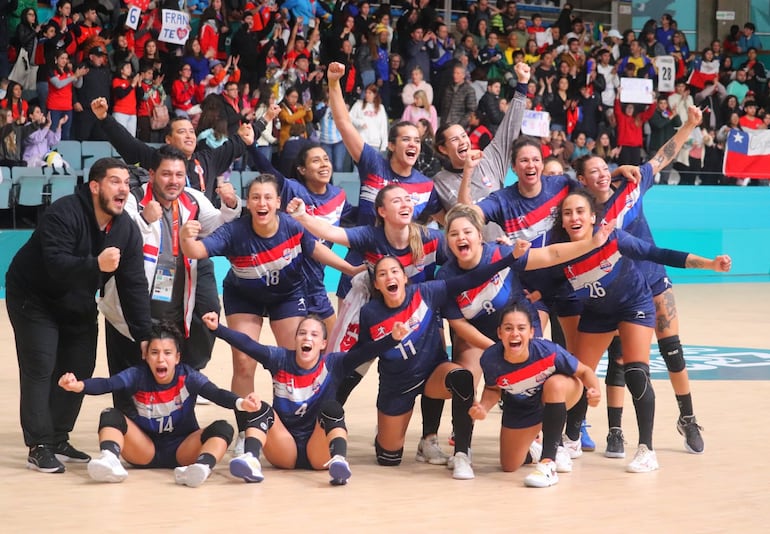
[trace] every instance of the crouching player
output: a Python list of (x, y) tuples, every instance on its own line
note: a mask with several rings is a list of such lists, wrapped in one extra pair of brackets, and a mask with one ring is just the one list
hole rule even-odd
[(224, 420), (217, 420), (201, 430), (193, 411), (199, 394), (222, 407), (255, 413), (261, 404), (253, 392), (245, 398), (240, 398), (231, 392), (217, 387), (198, 371), (180, 362), (181, 355), (179, 350), (181, 335), (175, 327), (162, 323), (153, 328), (144, 363), (125, 370), (109, 378), (94, 378), (79, 380), (71, 373), (66, 373), (59, 379), (59, 386), (70, 392), (98, 395), (121, 390), (131, 396), (133, 403), (132, 413), (124, 413), (114, 408), (107, 408), (100, 414), (99, 429), (99, 444), (102, 455), (88, 462), (88, 474), (95, 480), (105, 482), (122, 482), (129, 475), (119, 459), (121, 455), (132, 466), (142, 468), (175, 468), (175, 479), (178, 484), (194, 487), (200, 486), (208, 477), (216, 464), (224, 455), (234, 435), (233, 427)]
[(469, 412), (473, 420), (482, 420), (503, 395), (503, 412), (500, 439), (500, 461), (504, 471), (513, 472), (523, 464), (538, 433), (543, 430), (542, 451), (532, 450), (533, 461), (539, 461), (534, 471), (524, 479), (525, 485), (531, 487), (549, 487), (559, 482), (557, 472), (568, 472), (573, 469), (569, 454), (560, 447), (568, 409), (576, 405), (584, 393), (590, 406), (597, 406), (600, 399), (599, 382), (593, 371), (557, 344), (541, 338), (535, 338), (530, 313), (524, 305), (514, 302), (503, 310), (498, 331), (499, 342), (484, 351), (480, 361), (485, 382), (485, 387), (480, 402), (475, 402)]
[(295, 334), (295, 350), (261, 345), (247, 335), (220, 325), (216, 313), (210, 312), (202, 317), (203, 321), (217, 336), (263, 365), (271, 374), (273, 381), (273, 407), (263, 401), (258, 412), (249, 416), (245, 433), (244, 453), (230, 462), (230, 473), (249, 482), (261, 482), (263, 478), (259, 456), (263, 449), (265, 456), (275, 467), (283, 469), (328, 469), (331, 485), (345, 485), (352, 474), (345, 458), (347, 450), (347, 433), (342, 405), (336, 400), (337, 390), (342, 380), (360, 365), (372, 359), (379, 353), (398, 344), (410, 331), (401, 321), (394, 324), (392, 334), (374, 342), (356, 345), (350, 352), (323, 354), (327, 344), (326, 325), (320, 317), (312, 314), (302, 319)]

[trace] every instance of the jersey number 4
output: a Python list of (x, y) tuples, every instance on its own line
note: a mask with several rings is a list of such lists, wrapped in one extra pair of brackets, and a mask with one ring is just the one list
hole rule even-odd
[(172, 418), (170, 417), (163, 417), (158, 419), (158, 434), (165, 433), (170, 433), (174, 430)]

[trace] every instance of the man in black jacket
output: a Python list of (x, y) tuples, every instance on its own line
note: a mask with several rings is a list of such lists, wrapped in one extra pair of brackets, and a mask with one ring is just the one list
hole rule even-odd
[(76, 193), (56, 202), (47, 210), (34, 233), (13, 259), (6, 277), (6, 307), (14, 331), (20, 374), (21, 424), (26, 445), (30, 448), (27, 467), (46, 473), (62, 473), (65, 469), (61, 461), (88, 462), (90, 457), (72, 446), (67, 440), (79, 413), (83, 396), (66, 392), (57, 385), (59, 377), (65, 372), (73, 372), (79, 377), (91, 377), (95, 366), (97, 337), (97, 307), (94, 296), (114, 277), (130, 333), (144, 351), (150, 332), (150, 305), (143, 264), (142, 241), (138, 228), (123, 211), (129, 194), (129, 172), (124, 162), (111, 158), (103, 158), (92, 165), (88, 183), (81, 186)]
[(89, 69), (83, 78), (82, 87), (75, 89), (74, 118), (73, 125), (74, 139), (94, 141), (107, 140), (102, 130), (101, 125), (90, 108), (90, 101), (100, 97), (105, 98), (109, 106), (111, 93), (112, 77), (106, 50), (100, 45), (89, 49), (88, 60), (83, 64)]

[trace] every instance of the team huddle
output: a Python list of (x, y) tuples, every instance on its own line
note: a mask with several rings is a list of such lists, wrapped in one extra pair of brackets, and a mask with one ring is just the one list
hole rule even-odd
[[(671, 284), (663, 266), (730, 271), (731, 259), (725, 255), (712, 258), (656, 247), (642, 209), (643, 196), (701, 121), (700, 109), (690, 107), (687, 122), (646, 164), (610, 170), (602, 157), (586, 156), (575, 164), (577, 180), (566, 175), (557, 162), (543, 162), (539, 141), (519, 135), (530, 67), (517, 64), (518, 89), (494, 139), (483, 151), (473, 150), (461, 125), (445, 124), (435, 136), (446, 167), (431, 181), (415, 169), (421, 142), (415, 125), (399, 121), (390, 129), (387, 158), (365, 143), (351, 122), (339, 84), (346, 66), (333, 62), (327, 69), (331, 113), (362, 180), (357, 210), (331, 182), (333, 169), (323, 148), (311, 145), (299, 152), (294, 178), (281, 175), (253, 144), (276, 109), (214, 151), (198, 155), (189, 119), (172, 119), (167, 145), (155, 150), (126, 134), (97, 98), (91, 108), (126, 163), (139, 163), (149, 170), (149, 183), (131, 188), (128, 165), (112, 158), (97, 161), (79, 192), (52, 205), (28, 242), (15, 257), (8, 274), (7, 306), (15, 333), (21, 380), (21, 416), (29, 467), (43, 472), (64, 472), (62, 461), (88, 462), (88, 472), (96, 481), (119, 482), (129, 476), (120, 458), (132, 466), (174, 468), (176, 483), (196, 487), (204, 482), (235, 439), (230, 474), (247, 482), (262, 482), (261, 455), (277, 468), (327, 469), (332, 485), (345, 485), (350, 477), (344, 404), (375, 359), (379, 376), (375, 454), (378, 465), (397, 466), (402, 460), (407, 428), (419, 395), (423, 425), (416, 461), (449, 466), (454, 479), (474, 479), (470, 446), (474, 422), (485, 419), (495, 405), (501, 406), (500, 465), (508, 473), (529, 462), (537, 465), (523, 480), (530, 487), (552, 487), (589, 445), (584, 429), (588, 406), (598, 406), (602, 392), (595, 371), (603, 353), (610, 347), (606, 382), (610, 432), (605, 456), (625, 457), (621, 426), (623, 387), (631, 392), (639, 431), (639, 446), (625, 470), (641, 474), (659, 468), (652, 441), (656, 397), (649, 377), (649, 351), (654, 331), (671, 377), (680, 411), (677, 427), (690, 453), (705, 450), (693, 409)], [(84, 394), (97, 395), (112, 392), (115, 406), (102, 411), (98, 428), (100, 456), (92, 459), (68, 443)], [(233, 348), (233, 376), (230, 391), (216, 387), (200, 371), (209, 359), (215, 336)], [(215, 180), (239, 156), (247, 156), (260, 171), (241, 200), (230, 184)], [(91, 378), (95, 365), (97, 290), (106, 325), (110, 378)], [(235, 412), (236, 427), (221, 419), (201, 429), (193, 412), (198, 395)], [(231, 267), (223, 283), (222, 301), (228, 327), (219, 323), (219, 303), (210, 257), (226, 256)], [(453, 454), (444, 453), (437, 438), (444, 402), (451, 400)], [(337, 316), (323, 285), (324, 264), (342, 272)], [(252, 391), (258, 362), (272, 375), (273, 395)], [(265, 316), (278, 346), (258, 343)], [(329, 250), (333, 242), (350, 249), (344, 260)], [(505, 174), (512, 168), (519, 181), (505, 188)], [(445, 323), (452, 340), (451, 359), (445, 347)], [(541, 337), (549, 323), (558, 343)]]

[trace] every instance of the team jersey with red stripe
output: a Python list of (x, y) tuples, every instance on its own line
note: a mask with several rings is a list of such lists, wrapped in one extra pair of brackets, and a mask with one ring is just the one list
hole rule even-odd
[(90, 395), (97, 395), (115, 391), (124, 391), (131, 396), (136, 413), (126, 414), (142, 431), (153, 439), (164, 438), (184, 437), (199, 429), (194, 410), (198, 394), (225, 408), (234, 409), (237, 396), (231, 392), (217, 387), (207, 377), (196, 370), (182, 363), (176, 365), (171, 383), (164, 385), (157, 383), (147, 364), (143, 363), (127, 369), (109, 378), (92, 378), (83, 380), (85, 385), (84, 392)]
[(413, 262), (411, 248), (397, 249), (388, 243), (383, 227), (367, 226), (359, 226), (352, 228), (346, 228), (345, 232), (350, 244), (350, 249), (362, 254), (371, 274), (374, 266), (378, 260), (385, 256), (391, 256), (396, 257), (404, 268), (410, 282), (417, 283), (434, 279), (437, 266), (447, 262), (444, 233), (434, 229), (427, 229), (421, 232), (424, 256), (417, 264)]
[(392, 332), (393, 324), (397, 321), (405, 323), (412, 330), (400, 343), (391, 349), (379, 352), (380, 392), (386, 391), (392, 394), (404, 393), (421, 386), (439, 364), (449, 359), (443, 345), (440, 331), (441, 325), (439, 309), (449, 298), (444, 281), (432, 281), (406, 286), (406, 297), (402, 305), (396, 308), (389, 308), (380, 298), (374, 298), (361, 309), (359, 343), (379, 340)]
[(533, 247), (541, 247), (548, 244), (557, 213), (559, 203), (573, 190), (579, 187), (578, 183), (565, 175), (542, 177), (542, 190), (536, 197), (528, 198), (521, 195), (516, 184), (495, 192), (478, 203), (487, 220), (499, 224), (511, 239), (519, 238), (531, 242)]
[(400, 185), (411, 195), (414, 207), (413, 218), (418, 219), (424, 219), (431, 215), (440, 211), (441, 207), (437, 194), (433, 187), (433, 181), (415, 169), (407, 176), (401, 176), (393, 172), (388, 162), (379, 152), (365, 143), (358, 166), (361, 183), (358, 211), (358, 224), (374, 226), (376, 219), (374, 204), (378, 192), (391, 183)]
[(304, 290), (306, 286), (303, 271), (305, 259), (311, 256), (316, 244), (314, 237), (305, 231), (301, 225), (284, 213), (278, 211), (279, 227), (274, 236), (267, 238), (258, 237), (252, 229), (251, 216), (247, 215), (221, 226), (212, 234), (202, 240), (209, 256), (226, 256), (230, 262), (231, 268), (224, 281), (225, 286), (241, 291), (246, 291), (252, 295), (258, 295), (260, 302), (277, 302)]
[(480, 362), (486, 386), (497, 386), (502, 390), (503, 408), (506, 412), (516, 410), (522, 413), (530, 413), (538, 411), (542, 405), (542, 392), (545, 381), (555, 374), (573, 376), (577, 370), (578, 359), (557, 344), (543, 338), (534, 338), (529, 342), (529, 359), (520, 363), (512, 363), (504, 359), (504, 349), (502, 343), (497, 343), (483, 352)]
[(687, 254), (659, 248), (624, 231), (615, 229), (604, 245), (586, 254), (559, 267), (577, 297), (585, 302), (585, 311), (609, 314), (621, 308), (625, 303), (636, 301), (642, 296), (652, 298), (648, 283), (634, 260), (647, 260), (683, 268)]
[(359, 344), (351, 351), (331, 353), (321, 356), (314, 366), (308, 369), (302, 368), (297, 364), (295, 351), (280, 347), (267, 346), (258, 343), (245, 334), (230, 329), (221, 325), (216, 329), (216, 335), (262, 364), (272, 377), (273, 389), (273, 408), (290, 433), (296, 438), (308, 438), (312, 433), (324, 401), (335, 399), (339, 385), (343, 378), (364, 362), (373, 359), (378, 347), (389, 347), (396, 343), (390, 336), (380, 343), (366, 346)]
[[(616, 227), (622, 229), (635, 236), (654, 245), (655, 241), (643, 210), (643, 198), (646, 192), (650, 190), (654, 184), (654, 176), (652, 167), (650, 163), (646, 163), (640, 166), (641, 178), (639, 183), (635, 184), (623, 179), (619, 184), (613, 194), (604, 206), (604, 215), (602, 219), (603, 224), (616, 221)], [(660, 280), (667, 277), (667, 273), (665, 267), (657, 263), (646, 261), (639, 261), (639, 267), (651, 287)]]
[[(492, 339), (497, 339), (496, 331), (499, 323), (499, 313), (509, 302), (519, 300), (523, 301), (525, 297), (516, 273), (524, 270), (526, 266), (526, 257), (521, 257), (511, 267), (504, 269), (479, 285), (462, 293), (442, 308), (442, 316), (447, 319), (456, 319), (465, 318), (484, 335)], [(490, 264), (512, 253), (513, 247), (487, 243), (483, 243), (483, 251), (479, 265), (485, 265)], [(437, 279), (443, 280), (462, 274), (472, 272), (476, 269), (464, 270), (458, 265), (455, 258), (451, 258), (437, 273)]]

